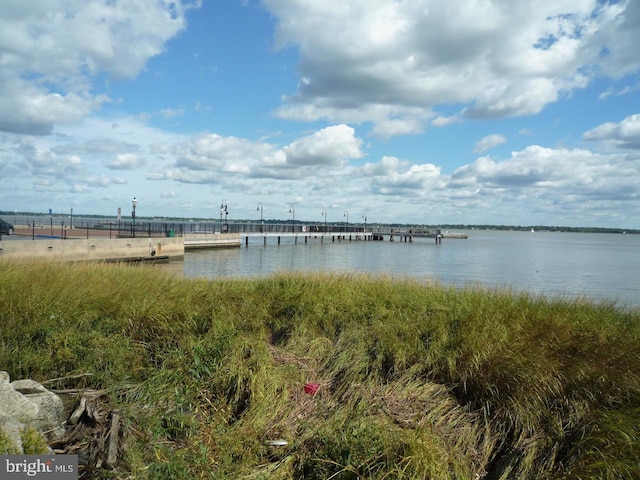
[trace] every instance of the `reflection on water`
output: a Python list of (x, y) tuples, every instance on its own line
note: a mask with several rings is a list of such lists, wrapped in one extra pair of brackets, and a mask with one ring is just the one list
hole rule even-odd
[(280, 245), (270, 243), (264, 246), (259, 238), (247, 247), (187, 252), (183, 261), (174, 261), (160, 267), (190, 277), (248, 277), (268, 275), (278, 271), (327, 272), (361, 272), (408, 276), (420, 279), (436, 279), (446, 284), (464, 285), (477, 283), (490, 286), (509, 287), (534, 293), (571, 296), (580, 295), (597, 299), (610, 299), (633, 305), (640, 305), (639, 281), (640, 263), (640, 235), (560, 233), (543, 232), (469, 231), (469, 239), (445, 239), (441, 245), (436, 245), (433, 239), (417, 239), (412, 243), (359, 241), (321, 242), (317, 239), (306, 243), (283, 239)]

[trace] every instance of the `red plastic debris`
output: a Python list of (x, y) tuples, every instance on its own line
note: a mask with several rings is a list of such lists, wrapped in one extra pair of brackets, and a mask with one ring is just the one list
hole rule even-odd
[(319, 383), (306, 383), (304, 386), (304, 390), (306, 394), (315, 395), (318, 391), (319, 387)]

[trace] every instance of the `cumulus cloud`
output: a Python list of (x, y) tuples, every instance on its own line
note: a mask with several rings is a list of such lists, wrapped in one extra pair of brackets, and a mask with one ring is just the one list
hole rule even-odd
[[(598, 214), (605, 221), (620, 213), (622, 204), (629, 219), (640, 213), (635, 206), (640, 195), (637, 184), (640, 173), (640, 154), (633, 149), (605, 154), (582, 149), (547, 148), (534, 145), (515, 151), (505, 158), (483, 156), (446, 174), (438, 163), (387, 155), (361, 162), (365, 152), (361, 141), (349, 126), (336, 125), (315, 131), (283, 145), (216, 134), (202, 134), (194, 137), (156, 136), (153, 144), (145, 144), (146, 131), (120, 121), (116, 123), (137, 134), (126, 142), (113, 136), (113, 147), (108, 148), (104, 125), (97, 125), (95, 139), (78, 142), (71, 135), (47, 142), (47, 137), (10, 136), (0, 153), (0, 161), (31, 174), (33, 189), (49, 198), (59, 198), (62, 204), (80, 204), (79, 195), (95, 197), (95, 191), (109, 187), (110, 198), (102, 201), (113, 211), (118, 197), (125, 206), (132, 196), (154, 198), (167, 209), (179, 202), (198, 205), (197, 198), (224, 195), (214, 201), (204, 200), (214, 217), (221, 197), (238, 203), (249, 195), (252, 203), (257, 196), (276, 219), (279, 214), (273, 209), (296, 203), (296, 219), (313, 216), (308, 206), (315, 205), (317, 220), (321, 221), (320, 210), (324, 204), (331, 210), (368, 211), (370, 220), (396, 222), (398, 209), (411, 218), (441, 218), (446, 221), (454, 218), (471, 223), (483, 223), (490, 211), (490, 218), (530, 218), (534, 209), (542, 221), (547, 216), (565, 224), (592, 224)], [(585, 135), (596, 140), (611, 138), (629, 139), (635, 124), (631, 118), (617, 124), (604, 125)], [(118, 159), (120, 168), (129, 168), (126, 180), (113, 176), (106, 159)], [(255, 205), (246, 206), (244, 213), (234, 204), (234, 216), (255, 217)], [(83, 146), (79, 155), (68, 154), (67, 143)], [(156, 182), (144, 193), (140, 190), (144, 179)], [(304, 195), (304, 202), (291, 201)], [(75, 201), (69, 198), (69, 192), (77, 196)], [(280, 182), (273, 179), (288, 179), (293, 181)]]
[(633, 186), (640, 173), (640, 159), (621, 155), (604, 155), (581, 149), (554, 149), (537, 146), (531, 146), (517, 152), (513, 152), (510, 158), (498, 161), (483, 156), (473, 163), (459, 168), (451, 175), (451, 184), (456, 185), (474, 185), (474, 187), (517, 197), (524, 194), (530, 195), (530, 199), (547, 196), (551, 199), (565, 199), (570, 196), (578, 196), (583, 200), (591, 196), (621, 200), (629, 197), (630, 193), (637, 195), (637, 187)]
[(367, 177), (372, 177), (388, 175), (399, 169), (407, 170), (411, 164), (408, 160), (400, 160), (399, 158), (392, 156), (385, 156), (378, 162), (374, 163), (368, 162), (360, 168), (360, 173)]
[(230, 136), (226, 137), (216, 134), (202, 134), (180, 143), (164, 147), (154, 144), (154, 151), (161, 151), (163, 156), (175, 159), (163, 172), (156, 171), (148, 173), (146, 179), (157, 180), (169, 179), (189, 183), (228, 183), (243, 178), (300, 179), (320, 174), (324, 171), (344, 168), (350, 160), (361, 158), (364, 154), (361, 149), (362, 140), (357, 137), (353, 128), (344, 124), (326, 127), (283, 146), (265, 142)]
[(346, 124), (327, 127), (312, 134), (287, 146), (283, 150), (286, 156), (286, 162), (291, 165), (309, 166), (316, 165), (341, 166), (350, 159), (363, 157), (360, 148), (362, 141), (355, 137), (355, 130)]
[(386, 195), (421, 196), (430, 191), (441, 187), (444, 178), (441, 174), (441, 168), (431, 164), (417, 164), (391, 156), (384, 156), (377, 162), (368, 162), (356, 170), (355, 175), (370, 179), (371, 191), (380, 194)]
[(0, 48), (3, 57), (0, 66), (0, 111), (13, 113), (0, 117), (0, 131), (41, 135), (51, 132), (54, 124), (76, 123), (98, 108), (108, 99), (106, 95), (94, 92), (93, 82), (98, 75), (105, 73), (112, 79), (129, 79), (135, 77), (144, 67), (148, 59), (162, 52), (165, 43), (185, 28), (185, 10), (199, 5), (185, 1), (159, 2), (155, 0), (124, 0), (116, 2), (107, 2), (92, 0), (57, 0), (26, 2), (15, 0), (4, 0), (0, 5)]
[(617, 123), (609, 122), (601, 125), (591, 130), (584, 133), (583, 138), (589, 141), (598, 141), (613, 147), (627, 149), (640, 149), (640, 114), (634, 114)]
[(268, 144), (256, 142), (246, 139), (235, 137), (226, 137), (216, 134), (204, 134), (198, 136), (181, 146), (181, 155), (176, 164), (177, 167), (183, 167), (189, 170), (198, 171), (208, 171), (214, 169), (220, 172), (248, 172), (251, 163), (272, 150)]
[(414, 164), (404, 171), (396, 171), (384, 176), (375, 177), (372, 182), (373, 191), (377, 193), (389, 195), (401, 195), (402, 193), (423, 196), (431, 190), (438, 188), (438, 181), (440, 177), (440, 168), (430, 164), (422, 164), (418, 165)]
[(484, 152), (501, 144), (506, 143), (506, 137), (500, 134), (493, 134), (484, 137), (479, 141), (475, 144), (474, 153), (479, 154)]
[(107, 167), (114, 170), (132, 170), (136, 169), (145, 164), (145, 159), (136, 154), (130, 153), (123, 153), (118, 155), (113, 159), (107, 163)]
[[(567, 0), (551, 2), (505, 2), (466, 0), (447, 2), (424, 0), (401, 2), (386, 0), (326, 0), (320, 3), (297, 0), (263, 0), (276, 19), (276, 47), (294, 46), (299, 50), (301, 81), (276, 114), (282, 118), (311, 121), (323, 118), (343, 122), (373, 122), (375, 135), (386, 136), (420, 132), (426, 122), (442, 126), (461, 119), (499, 118), (535, 114), (564, 94), (585, 87), (598, 72), (614, 77), (638, 71), (640, 63), (634, 47), (640, 35), (638, 2), (606, 2)], [(462, 105), (458, 113), (446, 116), (436, 113), (440, 105)]]

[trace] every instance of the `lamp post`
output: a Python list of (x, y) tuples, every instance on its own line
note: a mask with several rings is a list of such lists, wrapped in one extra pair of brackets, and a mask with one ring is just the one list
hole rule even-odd
[(327, 228), (327, 213), (326, 209), (323, 209), (321, 214), (324, 218), (324, 231), (326, 234)]
[(295, 227), (295, 207), (290, 207), (289, 212), (290, 213), (292, 213), (292, 232), (294, 231)]
[(367, 219), (367, 215), (368, 214), (364, 213), (363, 212), (362, 217), (364, 221), (364, 231), (363, 231), (366, 235), (366, 227)]
[(228, 207), (227, 200), (223, 198), (220, 208), (220, 231), (222, 234), (222, 214), (225, 213), (225, 228), (226, 226), (227, 219), (228, 213)]
[(345, 218), (346, 216), (346, 223), (347, 233), (349, 230), (349, 216), (348, 211), (345, 211), (343, 215)]
[(131, 212), (132, 220), (132, 237), (135, 238), (135, 228), (136, 210), (137, 204), (138, 202), (135, 196), (134, 196), (132, 200), (132, 214)]
[(70, 207), (70, 229), (73, 229), (73, 210), (74, 206), (72, 204)]
[(263, 228), (263, 204), (260, 202), (259, 202), (256, 210), (259, 210), (260, 212), (260, 231), (262, 234)]

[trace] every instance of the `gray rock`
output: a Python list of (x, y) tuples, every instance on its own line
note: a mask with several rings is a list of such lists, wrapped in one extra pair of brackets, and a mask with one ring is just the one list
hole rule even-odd
[(0, 428), (15, 445), (19, 452), (22, 452), (22, 444), (20, 438), (20, 432), (30, 427), (43, 434), (48, 442), (61, 438), (64, 434), (65, 411), (62, 399), (54, 393), (49, 391), (39, 383), (32, 380), (20, 380), (9, 383), (10, 378), (7, 372), (0, 371)]
[(6, 437), (14, 446), (16, 451), (8, 453), (19, 453), (23, 452), (23, 449), (21, 437), (21, 433), (25, 425), (4, 414), (0, 413), (0, 430)]
[(0, 410), (4, 415), (12, 418), (21, 423), (27, 423), (38, 415), (38, 406), (23, 395), (14, 389), (13, 385), (5, 381), (0, 381)]
[(37, 406), (38, 412), (36, 416), (32, 418), (28, 425), (33, 427), (38, 431), (44, 434), (46, 439), (50, 441), (61, 439), (65, 432), (63, 425), (65, 421), (65, 412), (62, 399), (57, 395), (49, 391), (39, 383), (32, 380), (19, 380), (11, 383), (14, 389), (24, 396), (26, 399)]

